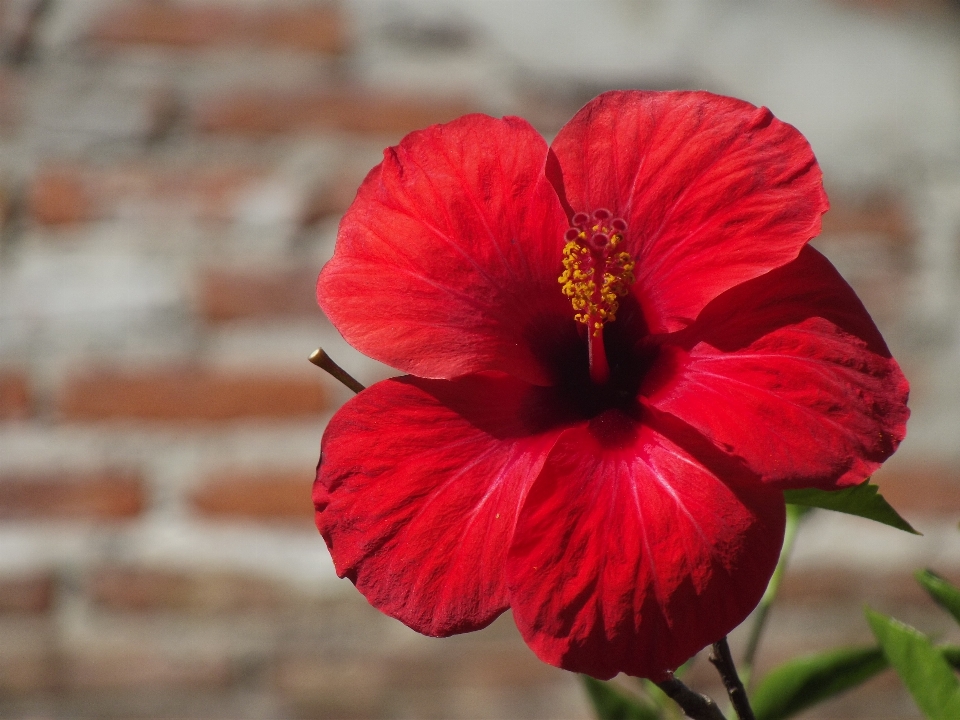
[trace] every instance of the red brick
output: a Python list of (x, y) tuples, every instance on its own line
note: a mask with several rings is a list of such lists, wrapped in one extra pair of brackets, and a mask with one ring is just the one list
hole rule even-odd
[(882, 235), (896, 244), (907, 244), (913, 239), (914, 231), (908, 218), (903, 202), (897, 198), (883, 193), (878, 193), (859, 201), (845, 201), (841, 198), (831, 199), (831, 208), (823, 217), (823, 233), (838, 236), (848, 234), (862, 234), (866, 233)]
[(43, 225), (67, 225), (92, 220), (96, 214), (95, 201), (90, 195), (81, 175), (73, 169), (65, 168), (57, 168), (41, 172), (30, 185), (27, 196), (27, 206), (30, 217), (36, 222)]
[(873, 479), (879, 486), (882, 495), (897, 511), (906, 516), (917, 515), (960, 516), (960, 468), (950, 466), (929, 465), (898, 469), (882, 469), (876, 473)]
[(28, 418), (32, 413), (32, 400), (29, 379), (26, 373), (14, 370), (0, 371), (0, 420), (18, 420)]
[(201, 49), (220, 46), (258, 47), (324, 54), (342, 53), (346, 48), (347, 34), (342, 14), (332, 5), (293, 7), (272, 7), (257, 11), (248, 11), (225, 4), (200, 6), (153, 0), (140, 0), (120, 5), (101, 18), (90, 33), (91, 41), (103, 48), (144, 45), (154, 45)]
[(24, 576), (0, 578), (0, 613), (44, 614), (51, 609), (55, 584), (53, 576), (49, 574), (35, 574)]
[(236, 32), (237, 14), (224, 7), (188, 7), (174, 2), (141, 0), (117, 5), (94, 25), (90, 33), (91, 40), (104, 46), (117, 45), (167, 45), (185, 47), (196, 47), (223, 42)]
[(239, 474), (211, 477), (192, 497), (192, 504), (195, 510), (203, 515), (224, 519), (241, 519), (299, 521), (309, 524), (313, 521), (314, 510), (311, 498), (311, 489), (313, 478), (310, 473), (297, 472), (292, 473), (258, 474)]
[(389, 717), (384, 707), (388, 701), (387, 695), (388, 663), (384, 658), (372, 654), (362, 657), (340, 657), (334, 658), (302, 657), (284, 658), (273, 666), (273, 682), (278, 693), (283, 700), (308, 711), (296, 714), (302, 716), (338, 718)]
[(556, 679), (553, 669), (533, 656), (518, 638), (510, 638), (509, 642), (490, 643), (482, 642), (468, 648), (463, 648), (458, 652), (449, 652), (453, 657), (442, 659), (418, 680), (416, 670), (405, 663), (396, 663), (393, 668), (392, 679), (393, 685), (399, 689), (420, 683), (424, 686), (432, 685), (430, 677), (448, 673), (452, 685), (495, 688), (520, 687), (531, 689), (547, 684)]
[(181, 655), (163, 654), (149, 648), (126, 651), (99, 651), (69, 655), (60, 659), (61, 669), (60, 683), (64, 689), (86, 691), (180, 689), (185, 690), (208, 689), (222, 689), (230, 684), (232, 677), (227, 659), (220, 657), (185, 657)]
[(50, 690), (55, 684), (55, 664), (50, 653), (34, 649), (32, 651), (10, 655), (0, 655), (0, 695), (5, 697), (14, 696), (29, 696), (41, 692)]
[(165, 369), (132, 373), (94, 372), (68, 380), (60, 398), (59, 408), (62, 418), (68, 421), (131, 420), (181, 422), (213, 422), (249, 418), (281, 419), (317, 415), (327, 409), (325, 389), (315, 380), (288, 376), (227, 373), (189, 369)]
[(473, 110), (472, 104), (460, 99), (437, 100), (354, 92), (298, 93), (282, 93), (264, 90), (244, 90), (201, 101), (194, 115), (194, 124), (199, 130), (212, 133), (264, 136), (287, 133), (306, 133), (332, 131), (367, 133), (401, 134), (433, 124), (448, 121)]
[(245, 32), (252, 42), (258, 40), (263, 46), (318, 53), (337, 54), (345, 52), (348, 48), (348, 31), (342, 14), (332, 5), (313, 7), (272, 8), (249, 19), (245, 27)]
[(785, 575), (778, 597), (779, 602), (819, 606), (825, 605), (855, 607), (866, 601), (887, 605), (923, 604), (927, 602), (927, 597), (909, 572), (888, 573), (867, 571), (853, 572), (847, 569), (837, 570), (820, 568), (814, 569), (790, 568)]
[(34, 221), (43, 225), (61, 225), (146, 212), (150, 213), (183, 214), (204, 220), (225, 222), (233, 218), (239, 199), (266, 175), (260, 168), (234, 166), (162, 168), (134, 164), (103, 168), (75, 166), (60, 166), (41, 170), (33, 180), (28, 191), (28, 212)]
[(160, 611), (205, 614), (277, 609), (291, 593), (285, 593), (274, 583), (258, 578), (221, 573), (192, 573), (158, 569), (123, 567), (104, 567), (93, 572), (87, 584), (87, 593), (91, 602), (99, 608), (123, 612), (153, 612)]
[(77, 474), (63, 473), (55, 475), (0, 475), (0, 519), (118, 519), (134, 517), (142, 512), (146, 504), (146, 495), (142, 479), (129, 473), (105, 472), (97, 474)]
[(234, 272), (210, 268), (200, 276), (199, 299), (200, 313), (207, 322), (216, 323), (240, 319), (262, 319), (288, 316), (321, 317), (315, 298), (317, 271), (303, 269), (268, 272)]

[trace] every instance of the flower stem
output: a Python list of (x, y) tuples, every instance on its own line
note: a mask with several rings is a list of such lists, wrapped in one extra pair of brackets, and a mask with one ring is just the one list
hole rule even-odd
[(322, 369), (355, 393), (362, 391), (365, 387), (334, 362), (322, 348), (317, 348), (309, 357), (309, 361)]
[(605, 351), (602, 328), (594, 330), (592, 327), (588, 326), (587, 334), (588, 338), (588, 353), (590, 378), (595, 385), (602, 386), (608, 382), (610, 375), (610, 370)]
[(788, 504), (786, 522), (785, 537), (777, 565), (757, 608), (741, 665), (742, 669), (741, 675), (745, 686), (749, 688), (753, 675), (754, 663), (760, 640), (771, 608), (776, 597), (787, 565), (795, 543), (801, 519), (810, 509)]
[(718, 670), (731, 702), (740, 720), (756, 720), (745, 689), (738, 675), (726, 637), (713, 644), (709, 660)]
[(669, 697), (677, 703), (686, 715), (694, 720), (726, 720), (722, 712), (715, 702), (710, 698), (694, 691), (689, 688), (671, 674), (668, 679), (657, 683), (658, 687)]

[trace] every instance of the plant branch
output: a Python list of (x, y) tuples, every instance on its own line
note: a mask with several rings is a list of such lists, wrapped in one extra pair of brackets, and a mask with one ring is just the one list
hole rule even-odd
[(309, 357), (309, 361), (322, 369), (355, 393), (362, 391), (365, 387), (334, 362), (322, 348), (317, 348)]
[(738, 675), (726, 637), (713, 644), (709, 660), (718, 670), (731, 702), (740, 720), (756, 720), (745, 689)]
[(694, 691), (689, 688), (671, 674), (666, 680), (656, 683), (659, 688), (669, 697), (676, 702), (687, 716), (693, 720), (726, 720), (722, 712), (715, 702), (710, 698)]
[(757, 651), (770, 611), (775, 600), (795, 543), (801, 520), (810, 509), (788, 504), (784, 541), (776, 568), (758, 605), (750, 631), (741, 665), (741, 674), (744, 686), (749, 688), (753, 677), (753, 669)]

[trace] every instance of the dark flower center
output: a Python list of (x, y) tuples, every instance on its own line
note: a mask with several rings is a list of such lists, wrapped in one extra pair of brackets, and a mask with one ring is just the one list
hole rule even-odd
[(639, 308), (631, 298), (625, 298), (620, 321), (606, 328), (598, 340), (604, 344), (604, 355), (608, 363), (608, 378), (600, 385), (594, 379), (588, 349), (581, 340), (572, 341), (556, 356), (559, 381), (557, 386), (562, 405), (573, 410), (578, 417), (593, 418), (609, 410), (618, 410), (631, 417), (639, 419), (641, 410), (637, 400), (642, 388), (661, 358), (660, 344), (653, 342), (647, 332)]

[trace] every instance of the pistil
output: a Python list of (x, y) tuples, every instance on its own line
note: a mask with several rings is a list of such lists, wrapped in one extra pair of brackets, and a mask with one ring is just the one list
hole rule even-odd
[(587, 336), (588, 346), (589, 372), (591, 380), (595, 385), (602, 386), (606, 384), (610, 376), (609, 364), (607, 360), (602, 330), (602, 327), (595, 332), (588, 332)]
[(635, 280), (633, 270), (635, 263), (628, 253), (618, 250), (627, 229), (626, 221), (616, 218), (606, 209), (597, 209), (592, 214), (582, 213), (575, 214), (565, 235), (566, 242), (563, 252), (563, 272), (558, 279), (575, 312), (574, 320), (586, 326), (590, 375), (592, 381), (598, 385), (605, 385), (610, 376), (603, 338), (603, 325), (615, 320), (620, 298), (627, 294), (629, 286)]

